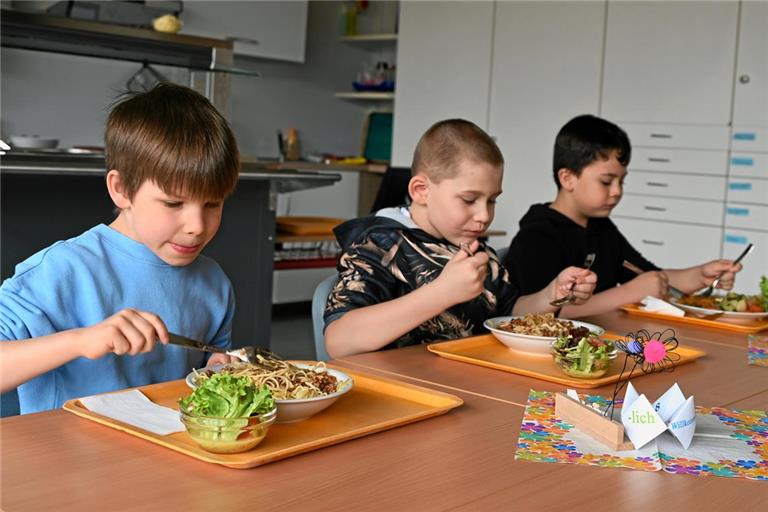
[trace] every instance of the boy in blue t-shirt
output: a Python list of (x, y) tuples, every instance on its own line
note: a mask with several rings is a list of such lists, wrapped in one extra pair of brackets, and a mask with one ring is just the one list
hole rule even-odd
[[(111, 225), (99, 225), (74, 238), (54, 244), (17, 265), (15, 274), (0, 286), (0, 391), (17, 387), (22, 414), (60, 407), (68, 399), (179, 378), (206, 361), (202, 353), (167, 344), (169, 331), (222, 347), (230, 346), (235, 293), (219, 265), (200, 253), (219, 229), (224, 199), (234, 190), (239, 174), (239, 156), (236, 142), (227, 122), (204, 97), (190, 89), (172, 84), (160, 84), (148, 92), (126, 96), (112, 109), (106, 124), (106, 187), (119, 213)], [(217, 354), (208, 359), (208, 364), (230, 361), (227, 355)]]
[[(638, 302), (648, 295), (665, 298), (671, 285), (688, 294), (708, 286), (720, 275), (719, 288), (732, 289), (735, 274), (743, 267), (724, 258), (682, 269), (661, 269), (643, 257), (626, 239), (608, 216), (621, 200), (632, 148), (627, 134), (618, 126), (606, 120), (590, 115), (580, 115), (568, 121), (557, 134), (554, 147), (553, 176), (558, 189), (554, 202), (533, 205), (520, 221), (520, 229), (512, 241), (504, 265), (508, 268), (512, 282), (525, 294), (550, 281), (564, 266), (581, 264), (589, 253), (597, 255), (591, 268), (599, 276), (594, 296), (584, 304), (572, 304), (563, 308), (563, 317), (574, 318), (611, 311), (626, 303)], [(638, 275), (624, 267), (625, 260), (644, 272)]]

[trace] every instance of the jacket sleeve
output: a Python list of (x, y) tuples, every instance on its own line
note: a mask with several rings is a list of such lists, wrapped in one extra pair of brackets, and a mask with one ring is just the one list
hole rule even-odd
[(511, 281), (521, 295), (527, 295), (539, 291), (547, 286), (563, 269), (567, 267), (566, 256), (562, 251), (558, 242), (549, 234), (539, 229), (524, 229), (518, 233), (512, 241), (504, 263), (509, 272)]
[[(624, 236), (617, 230), (621, 243), (621, 248), (622, 260), (620, 264), (625, 260), (639, 267), (645, 271), (661, 270), (656, 265), (645, 258), (640, 252), (636, 250)], [(619, 272), (619, 283), (625, 283), (637, 277), (637, 274), (627, 269), (622, 267)]]
[(386, 249), (376, 244), (371, 238), (367, 237), (358, 243), (353, 244), (340, 256), (337, 267), (339, 279), (329, 295), (325, 306), (324, 319), (326, 327), (331, 323), (350, 311), (359, 308), (370, 306), (390, 300), (398, 296), (398, 287), (395, 275), (400, 272), (397, 267), (395, 255), (399, 247), (398, 243)]

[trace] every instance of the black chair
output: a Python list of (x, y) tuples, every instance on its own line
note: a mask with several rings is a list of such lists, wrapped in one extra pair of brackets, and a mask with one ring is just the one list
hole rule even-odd
[(400, 206), (410, 202), (408, 194), (408, 186), (411, 176), (411, 172), (410, 168), (404, 167), (388, 167), (383, 177), (371, 210), (371, 214), (383, 208)]

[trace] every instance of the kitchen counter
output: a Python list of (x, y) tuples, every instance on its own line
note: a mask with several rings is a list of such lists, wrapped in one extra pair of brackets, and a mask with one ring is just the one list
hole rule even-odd
[[(10, 152), (0, 157), (0, 243), (1, 280), (11, 276), (16, 265), (33, 254), (57, 241), (73, 237), (100, 223), (109, 224), (114, 218), (114, 206), (108, 195), (104, 181), (105, 167), (103, 154), (72, 154), (61, 151), (37, 152)], [(250, 345), (269, 347), (272, 295), (272, 279), (275, 237), (275, 194), (328, 186), (340, 180), (340, 175), (302, 170), (284, 170), (268, 169), (257, 163), (243, 163), (237, 188), (225, 203), (222, 224), (217, 235), (203, 252), (221, 265), (234, 285), (237, 307), (233, 328), (233, 342), (236, 347)]]

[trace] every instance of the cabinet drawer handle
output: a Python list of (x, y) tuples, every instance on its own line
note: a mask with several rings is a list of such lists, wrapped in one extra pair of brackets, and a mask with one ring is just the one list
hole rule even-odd
[(669, 139), (673, 138), (671, 134), (657, 133), (651, 133), (650, 136), (652, 138)]
[(648, 240), (644, 239), (643, 238), (642, 243), (650, 245), (659, 246), (663, 246), (664, 244), (664, 242), (660, 241)]
[(665, 163), (669, 163), (670, 161), (670, 159), (666, 158), (650, 157), (649, 156), (648, 161), (652, 162)]
[(650, 206), (646, 206), (648, 205), (644, 206), (645, 210), (662, 212), (666, 212), (667, 210), (668, 209), (664, 207)]
[(650, 181), (646, 182), (647, 185), (653, 187), (660, 187), (665, 188), (669, 186), (667, 183), (657, 182), (653, 182)]

